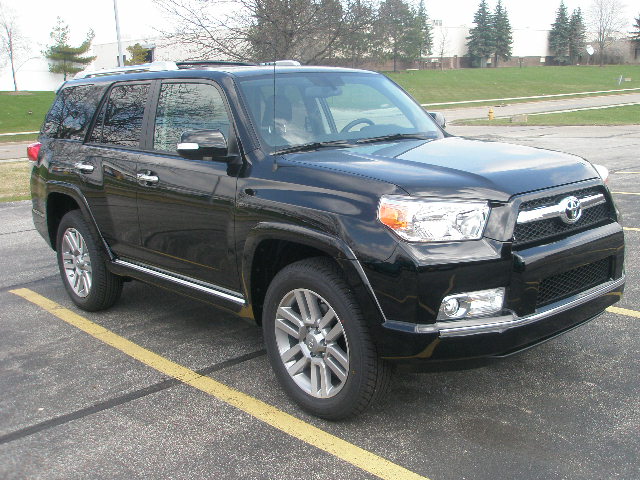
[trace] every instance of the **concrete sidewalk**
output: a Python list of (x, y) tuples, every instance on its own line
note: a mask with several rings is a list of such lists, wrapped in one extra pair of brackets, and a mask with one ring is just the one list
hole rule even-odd
[(26, 149), (29, 144), (34, 143), (31, 141), (26, 142), (14, 142), (0, 143), (0, 162), (7, 161), (14, 161), (26, 159), (27, 157)]
[[(496, 117), (509, 117), (518, 114), (528, 114), (532, 113), (557, 111), (578, 108), (624, 104), (630, 104), (640, 102), (640, 93), (612, 95), (553, 100), (510, 104), (502, 106), (493, 106), (494, 113)], [(485, 118), (488, 116), (489, 106), (484, 106), (480, 107), (474, 107), (447, 109), (440, 110), (445, 116), (448, 122), (459, 120)], [(430, 108), (426, 107), (431, 111), (438, 111), (437, 107)]]

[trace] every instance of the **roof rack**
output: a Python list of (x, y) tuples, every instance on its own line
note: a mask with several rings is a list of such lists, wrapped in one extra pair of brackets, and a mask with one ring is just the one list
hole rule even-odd
[(87, 78), (105, 76), (121, 74), (149, 72), (163, 71), (178, 70), (178, 66), (175, 62), (167, 61), (158, 61), (154, 62), (126, 67), (120, 67), (111, 69), (93, 70), (92, 71), (88, 70), (82, 71), (75, 75), (75, 79)]
[(176, 62), (177, 67), (181, 69), (183, 68), (202, 67), (227, 66), (255, 66), (255, 63), (244, 62), (234, 61), (212, 60), (195, 60), (193, 61), (184, 61)]
[(267, 66), (301, 66), (301, 64), (299, 61), (291, 60), (277, 60), (274, 62), (263, 62), (258, 65)]

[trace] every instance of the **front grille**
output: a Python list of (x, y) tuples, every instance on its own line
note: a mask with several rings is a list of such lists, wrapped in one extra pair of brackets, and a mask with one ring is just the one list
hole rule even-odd
[[(549, 218), (533, 222), (516, 224), (514, 232), (514, 245), (520, 245), (546, 239), (559, 235), (564, 235), (593, 227), (599, 224), (604, 224), (613, 221), (609, 202), (584, 209), (580, 220), (573, 224), (567, 224), (559, 218)], [(520, 206), (520, 211), (527, 211), (546, 206), (558, 204), (563, 199), (569, 196), (574, 196), (581, 198), (598, 194), (604, 194), (603, 190), (597, 187), (590, 188), (573, 191), (523, 202)]]
[(611, 258), (609, 257), (593, 263), (582, 266), (569, 271), (546, 278), (540, 283), (537, 298), (536, 307), (543, 306), (573, 295), (606, 282), (610, 280), (611, 272)]

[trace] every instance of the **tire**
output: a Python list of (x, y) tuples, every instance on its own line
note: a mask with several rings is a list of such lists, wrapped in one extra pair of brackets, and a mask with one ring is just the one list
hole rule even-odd
[(73, 210), (64, 215), (58, 227), (56, 249), (59, 269), (65, 289), (72, 300), (77, 306), (86, 311), (98, 311), (111, 307), (118, 299), (122, 290), (122, 278), (110, 272), (106, 266), (106, 260), (86, 222), (79, 210)]
[(294, 263), (282, 269), (274, 278), (268, 288), (265, 299), (262, 324), (268, 356), (275, 374), (286, 393), (305, 410), (314, 415), (331, 420), (339, 420), (360, 414), (387, 390), (391, 376), (391, 365), (379, 358), (356, 300), (343, 279), (340, 270), (334, 262), (326, 258), (311, 258)]

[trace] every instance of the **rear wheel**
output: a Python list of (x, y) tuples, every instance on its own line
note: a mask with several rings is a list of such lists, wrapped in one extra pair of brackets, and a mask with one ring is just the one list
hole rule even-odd
[(66, 290), (73, 302), (81, 308), (88, 311), (95, 311), (105, 309), (113, 305), (119, 297), (122, 289), (122, 278), (108, 271), (104, 257), (88, 226), (81, 213), (77, 210), (73, 210), (64, 215), (60, 223), (57, 234), (57, 255), (60, 272)]
[(275, 276), (266, 294), (263, 321), (264, 336), (270, 361), (275, 373), (287, 394), (303, 408), (313, 414), (328, 419), (341, 419), (359, 414), (384, 392), (390, 380), (390, 366), (378, 357), (359, 307), (344, 281), (337, 266), (329, 259), (315, 258), (297, 262), (286, 267)]

